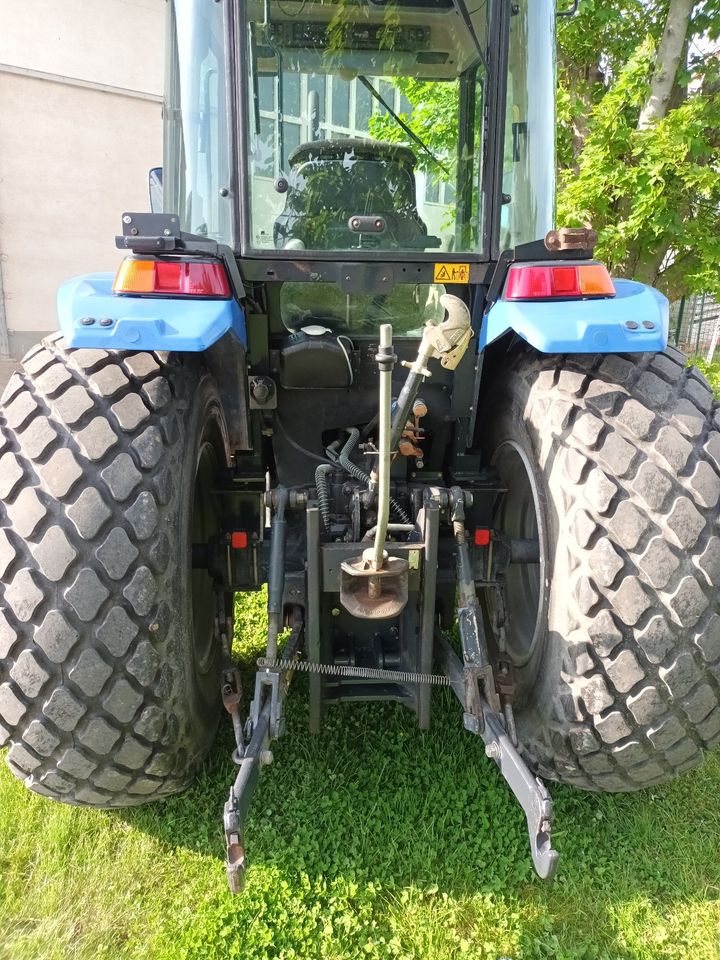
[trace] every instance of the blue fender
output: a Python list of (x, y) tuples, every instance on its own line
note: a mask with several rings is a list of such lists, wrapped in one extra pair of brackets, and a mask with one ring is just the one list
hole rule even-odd
[(479, 351), (511, 330), (542, 353), (595, 353), (660, 352), (666, 348), (669, 328), (669, 301), (658, 291), (636, 281), (613, 279), (617, 295), (613, 298), (558, 301), (518, 301), (498, 300), (484, 317), (479, 339)]
[(247, 334), (243, 310), (235, 299), (220, 299), (121, 296), (112, 293), (113, 273), (98, 273), (72, 279), (62, 284), (58, 292), (58, 310), (60, 329), (71, 348), (98, 348), (114, 350), (149, 350), (199, 352), (208, 348), (231, 329), (246, 348)]

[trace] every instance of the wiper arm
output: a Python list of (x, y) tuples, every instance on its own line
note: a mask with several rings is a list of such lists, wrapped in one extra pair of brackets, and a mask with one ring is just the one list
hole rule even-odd
[(451, 174), (447, 166), (440, 161), (430, 149), (395, 112), (393, 109), (382, 96), (373, 86), (366, 77), (362, 75), (358, 75), (357, 79), (368, 89), (371, 94), (388, 112), (403, 130), (449, 177)]
[[(478, 58), (487, 71), (487, 65), (486, 58), (483, 52), (470, 16), (465, 0), (453, 0), (453, 5), (465, 24), (471, 36), (475, 46)], [(485, 4), (473, 12), (476, 13), (488, 2), (485, 0)]]

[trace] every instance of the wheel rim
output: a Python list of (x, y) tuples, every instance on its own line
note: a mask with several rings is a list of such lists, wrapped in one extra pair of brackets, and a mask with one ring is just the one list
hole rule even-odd
[(544, 631), (546, 601), (545, 580), (546, 554), (546, 532), (535, 473), (525, 452), (515, 441), (507, 440), (498, 447), (492, 460), (506, 490), (496, 510), (495, 527), (510, 539), (537, 539), (539, 544), (539, 562), (510, 564), (505, 575), (506, 637), (508, 653), (515, 667), (525, 667), (535, 653)]
[[(216, 592), (209, 570), (192, 568), (191, 574), (193, 641), (196, 669), (201, 676), (211, 669), (215, 654), (214, 624), (216, 613)], [(191, 530), (191, 544), (206, 544), (219, 528), (215, 499), (211, 493), (217, 472), (217, 458), (213, 444), (204, 441), (199, 452), (195, 476)]]

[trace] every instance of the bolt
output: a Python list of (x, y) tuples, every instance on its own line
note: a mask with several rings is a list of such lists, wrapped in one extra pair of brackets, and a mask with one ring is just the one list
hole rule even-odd
[(500, 748), (497, 742), (493, 741), (493, 742), (487, 744), (485, 748), (485, 752), (486, 756), (490, 759), (496, 760), (500, 758)]
[(655, 324), (651, 321), (645, 320), (647, 321), (643, 321), (643, 327), (646, 329), (651, 330), (655, 329)]
[(225, 198), (229, 196), (229, 192), (228, 188), (224, 187), (220, 189), (219, 193), (222, 198)]
[(131, 235), (136, 236), (138, 235), (139, 231), (137, 227), (132, 227), (130, 231)]
[(261, 379), (256, 379), (251, 382), (251, 393), (254, 400), (261, 405), (267, 403), (272, 394), (271, 386), (269, 382)]
[(122, 219), (124, 224), (130, 224), (132, 221), (131, 215), (125, 214)]
[(380, 598), (382, 591), (381, 578), (377, 576), (372, 575), (368, 577), (368, 597), (372, 600)]
[(99, 324), (104, 327), (108, 327), (108, 326), (112, 325), (113, 321), (111, 318), (104, 317), (99, 320)]
[(268, 766), (272, 764), (273, 760), (273, 754), (271, 750), (267, 749), (262, 751), (259, 755), (259, 760), (260, 766)]
[(626, 328), (630, 330), (634, 330), (638, 329), (639, 325), (636, 321), (635, 321), (629, 320), (631, 321), (626, 321), (625, 326)]
[(92, 325), (95, 323), (95, 319), (92, 317), (87, 316), (82, 318), (81, 317), (80, 323), (87, 326)]
[(169, 237), (172, 235), (172, 231), (168, 228), (165, 228), (163, 231), (164, 236)]
[(548, 819), (544, 819), (541, 823), (540, 828), (541, 832), (546, 833), (551, 833), (551, 824)]
[(313, 281), (318, 281), (320, 278), (320, 274), (316, 272), (311, 272), (310, 275), (310, 280)]

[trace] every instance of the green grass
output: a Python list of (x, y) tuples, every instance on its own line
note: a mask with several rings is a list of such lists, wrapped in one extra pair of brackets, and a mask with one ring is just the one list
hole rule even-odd
[[(523, 816), (476, 739), (462, 731), (459, 710), (442, 691), (434, 696), (435, 720), (431, 734), (417, 732), (412, 714), (397, 705), (351, 705), (331, 710), (324, 733), (314, 739), (306, 732), (307, 692), (301, 678), (289, 701), (287, 735), (274, 746), (275, 763), (263, 773), (246, 830), (251, 865), (245, 894), (235, 899), (226, 892), (220, 814), (232, 776), (230, 722), (224, 723), (215, 749), (196, 784), (184, 796), (132, 811), (108, 812), (75, 809), (29, 794), (3, 767), (0, 773), (0, 960), (80, 960), (102, 958), (239, 958), (243, 960), (381, 958), (492, 958), (581, 960), (716, 960), (720, 955), (720, 754), (715, 751), (701, 768), (667, 787), (632, 796), (587, 795), (553, 785), (561, 866), (556, 881), (545, 885), (532, 876)], [(248, 673), (263, 644), (263, 595), (239, 604), (238, 650)]]

